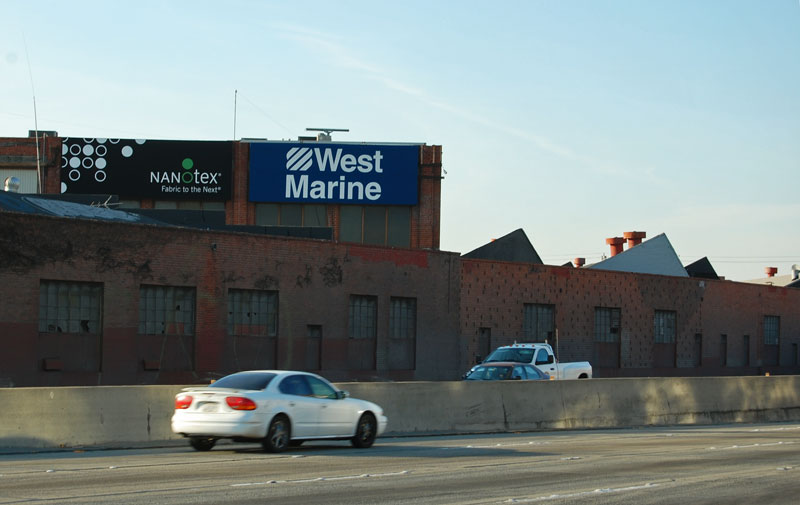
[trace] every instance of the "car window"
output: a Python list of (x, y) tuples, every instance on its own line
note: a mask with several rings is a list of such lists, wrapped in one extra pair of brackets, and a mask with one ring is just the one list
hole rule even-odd
[(548, 354), (546, 350), (541, 348), (538, 352), (535, 364), (547, 364), (548, 362)]
[(533, 357), (533, 350), (524, 348), (498, 348), (487, 357), (486, 362), (498, 362), (502, 361), (525, 362), (531, 362), (531, 358)]
[(306, 376), (302, 375), (292, 375), (285, 377), (279, 385), (279, 389), (282, 393), (287, 394), (301, 396), (312, 396), (312, 392), (306, 380)]
[(535, 379), (539, 378), (540, 379), (545, 378), (544, 374), (536, 368), (530, 365), (526, 365), (525, 368), (529, 379)]
[(216, 388), (223, 388), (247, 390), (264, 390), (270, 382), (277, 374), (272, 373), (250, 372), (243, 372), (229, 375), (220, 379), (209, 385), (209, 387)]
[(524, 370), (522, 366), (514, 366), (513, 369), (511, 377), (513, 379), (519, 378), (520, 379), (525, 379), (527, 378)]
[(336, 399), (337, 397), (335, 389), (325, 382), (315, 377), (311, 376), (306, 376), (309, 385), (313, 396), (319, 398), (323, 398)]

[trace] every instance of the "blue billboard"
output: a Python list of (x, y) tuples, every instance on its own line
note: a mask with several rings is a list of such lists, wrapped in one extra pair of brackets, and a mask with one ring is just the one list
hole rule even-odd
[(396, 145), (283, 142), (250, 143), (249, 170), (249, 200), (254, 202), (367, 204), (384, 205), (416, 205), (418, 201), (418, 181), (419, 145)]

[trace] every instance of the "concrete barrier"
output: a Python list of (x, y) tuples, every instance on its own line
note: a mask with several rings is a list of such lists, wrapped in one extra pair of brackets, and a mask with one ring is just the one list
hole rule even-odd
[[(650, 378), (517, 382), (469, 382), (342, 383), (337, 386), (350, 392), (353, 397), (374, 401), (383, 407), (389, 419), (388, 435), (436, 434), (600, 428), (663, 425), (787, 421), (800, 421), (800, 376), (762, 377)], [(0, 389), (0, 449), (22, 448), (135, 447), (161, 445), (181, 440), (169, 430), (174, 396), (182, 386), (109, 386), (103, 387), (16, 388)]]

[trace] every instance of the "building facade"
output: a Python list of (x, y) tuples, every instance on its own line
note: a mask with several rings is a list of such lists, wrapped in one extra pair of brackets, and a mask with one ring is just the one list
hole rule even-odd
[[(797, 373), (800, 338), (800, 290), (710, 279), (543, 265), (532, 256), (512, 261), (475, 258), (438, 250), (442, 163), (440, 146), (397, 144), (344, 144), (321, 142), (201, 142), (47, 138), (47, 147), (35, 157), (45, 194), (38, 197), (95, 195), (93, 201), (129, 211), (111, 219), (43, 203), (33, 194), (0, 197), (0, 290), (0, 386), (31, 386), (200, 383), (237, 370), (277, 368), (313, 370), (335, 380), (455, 380), (495, 346), (524, 341), (550, 341), (562, 361), (590, 360), (596, 377)], [(31, 156), (37, 153), (32, 139), (0, 139), (0, 160), (8, 171), (31, 171)], [(180, 212), (203, 217), (209, 226), (182, 226), (156, 221), (161, 213)], [(321, 238), (294, 232), (324, 228)], [(403, 175), (385, 178), (393, 166)]]

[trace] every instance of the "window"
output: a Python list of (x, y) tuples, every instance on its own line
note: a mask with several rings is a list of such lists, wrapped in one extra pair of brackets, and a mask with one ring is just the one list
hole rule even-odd
[[(167, 209), (190, 210), (221, 211), (225, 211), (225, 206), (224, 202), (210, 201), (204, 201), (188, 200), (184, 201), (156, 200), (153, 206), (154, 209)], [(132, 200), (127, 200), (125, 205), (135, 205)], [(140, 204), (135, 207), (126, 207), (129, 208), (136, 208), (140, 207)]]
[(261, 203), (256, 205), (256, 217), (255, 221), (256, 225), (265, 226), (285, 226), (308, 227), (328, 227), (327, 221), (326, 206), (318, 204), (291, 204)]
[(228, 295), (228, 334), (238, 336), (259, 336), (272, 337), (277, 335), (278, 309), (278, 292), (272, 291), (230, 289)]
[(39, 313), (38, 328), (40, 332), (87, 334), (100, 335), (102, 330), (102, 310), (103, 288), (101, 284), (73, 282), (49, 281), (43, 280), (40, 284)]
[(416, 335), (416, 298), (398, 298), (392, 297), (390, 303), (390, 317), (389, 324), (390, 338), (404, 338), (413, 339)]
[(291, 395), (302, 396), (312, 396), (312, 392), (304, 375), (289, 375), (279, 385), (280, 392)]
[(373, 296), (362, 296), (354, 295), (350, 297), (349, 316), (349, 338), (354, 339), (375, 339), (377, 335), (376, 317), (377, 311), (377, 299)]
[(536, 342), (544, 342), (545, 340), (552, 339), (554, 335), (554, 306), (545, 304), (524, 304), (523, 334), (526, 339)]
[(143, 285), (140, 289), (139, 318), (139, 334), (148, 335), (194, 335), (195, 317), (195, 289), (186, 287), (160, 286), (151, 286)]
[(309, 384), (313, 397), (329, 399), (337, 399), (337, 391), (327, 383), (313, 376), (307, 376), (305, 377)]
[(340, 206), (340, 222), (339, 241), (406, 247), (410, 246), (410, 235), (411, 207), (403, 206), (388, 207), (384, 206), (365, 206), (344, 205)]
[(595, 342), (619, 343), (620, 335), (620, 308), (595, 307)]
[(656, 343), (661, 343), (674, 344), (676, 340), (676, 312), (672, 311), (668, 311), (656, 310), (654, 317), (654, 335)]
[(764, 329), (764, 345), (779, 345), (780, 323), (780, 316), (765, 316), (763, 321)]

